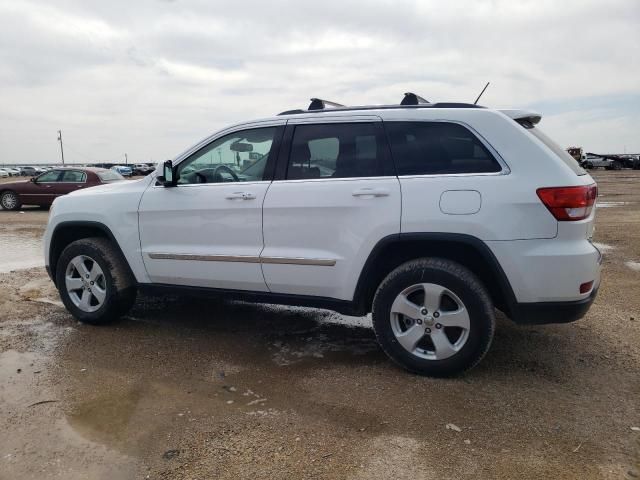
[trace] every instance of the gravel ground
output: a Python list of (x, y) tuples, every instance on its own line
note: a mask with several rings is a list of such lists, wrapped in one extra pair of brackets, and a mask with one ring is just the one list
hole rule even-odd
[[(347, 318), (325, 311), (187, 298), (142, 298), (128, 317), (108, 328), (80, 325), (63, 309), (43, 267), (0, 273), (0, 479), (105, 478), (223, 478), (416, 479), (501, 478), (639, 478), (640, 472), (640, 319), (640, 172), (595, 172), (601, 193), (595, 238), (605, 253), (603, 282), (597, 301), (584, 319), (572, 324), (520, 328), (501, 317), (491, 351), (480, 366), (458, 379), (440, 380), (409, 375), (395, 367), (378, 348), (368, 319)], [(29, 244), (41, 235), (48, 211), (31, 210), (21, 213), (0, 211), (0, 239), (18, 235)]]

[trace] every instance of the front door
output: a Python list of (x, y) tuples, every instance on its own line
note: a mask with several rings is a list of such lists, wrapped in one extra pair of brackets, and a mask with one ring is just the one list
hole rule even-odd
[(267, 290), (262, 273), (259, 258), (263, 245), (262, 222), (262, 205), (272, 177), (273, 166), (283, 128), (277, 125), (236, 131), (218, 138), (183, 160), (177, 166), (178, 181), (176, 187), (150, 186), (143, 195), (139, 209), (139, 221), (142, 256), (150, 279), (153, 283), (174, 284), (218, 288), (263, 291)]
[[(285, 139), (290, 149), (281, 156), (276, 177), (267, 194), (263, 210), (265, 246), (261, 258), (265, 279), (270, 290), (279, 293), (309, 295), (351, 300), (362, 268), (369, 254), (380, 239), (400, 232), (401, 199), (399, 182), (392, 164), (381, 122), (378, 117), (359, 117), (337, 123), (309, 124), (288, 124)], [(280, 165), (286, 166), (281, 173)]]
[(58, 185), (61, 174), (61, 170), (51, 170), (32, 179), (24, 188), (21, 194), (21, 200), (23, 204), (42, 205), (50, 205), (55, 198)]

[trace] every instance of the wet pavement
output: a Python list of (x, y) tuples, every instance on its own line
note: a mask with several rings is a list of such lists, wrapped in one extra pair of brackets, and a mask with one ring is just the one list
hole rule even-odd
[[(448, 380), (423, 378), (400, 371), (379, 351), (368, 318), (343, 317), (328, 311), (206, 299), (141, 297), (129, 316), (112, 326), (94, 327), (79, 324), (62, 307), (42, 267), (0, 274), (0, 479), (45, 478), (328, 478), (636, 478), (640, 464), (640, 415), (640, 273), (625, 262), (640, 262), (640, 172), (598, 172), (601, 194), (629, 205), (599, 209), (595, 239), (603, 246), (605, 273), (599, 297), (586, 318), (573, 324), (521, 328), (500, 317), (493, 347), (480, 366), (460, 378)], [(11, 235), (38, 241), (48, 212), (30, 211), (23, 214), (0, 211), (0, 245)]]

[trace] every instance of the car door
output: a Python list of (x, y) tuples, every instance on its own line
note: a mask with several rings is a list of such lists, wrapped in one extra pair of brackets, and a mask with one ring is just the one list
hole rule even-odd
[(263, 272), (270, 291), (279, 293), (317, 296), (351, 300), (362, 268), (369, 254), (379, 240), (400, 231), (401, 203), (400, 187), (390, 157), (380, 118), (375, 116), (355, 116), (338, 118), (324, 117), (321, 125), (316, 118), (290, 121), (285, 134), (284, 150), (279, 159), (276, 177), (267, 193), (263, 210), (265, 247), (261, 256)]
[(145, 192), (139, 207), (140, 240), (143, 259), (151, 282), (217, 288), (262, 291), (267, 290), (259, 263), (259, 256), (263, 246), (262, 221), (262, 204), (273, 175), (273, 170), (283, 129), (281, 121), (260, 124), (231, 131), (213, 140), (181, 160), (176, 160), (177, 187), (150, 186)]
[(79, 170), (63, 170), (58, 183), (55, 188), (55, 197), (61, 196), (83, 188), (87, 185), (87, 173)]
[(26, 183), (20, 193), (21, 201), (23, 204), (48, 205), (52, 203), (55, 197), (56, 188), (59, 182), (61, 174), (61, 170), (51, 170), (33, 178), (30, 182)]

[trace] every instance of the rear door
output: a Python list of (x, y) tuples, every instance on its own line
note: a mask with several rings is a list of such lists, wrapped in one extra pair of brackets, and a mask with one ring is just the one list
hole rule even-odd
[(262, 269), (269, 290), (278, 293), (309, 295), (351, 300), (360, 272), (369, 253), (379, 240), (400, 230), (401, 205), (400, 186), (392, 165), (380, 118), (372, 115), (334, 118), (323, 117), (322, 124), (312, 123), (317, 118), (289, 121), (285, 135), (285, 148), (278, 160), (276, 176), (266, 195), (263, 212), (265, 246), (261, 256)]
[(79, 170), (63, 170), (58, 183), (55, 188), (55, 197), (61, 196), (83, 188), (87, 185), (87, 173)]

